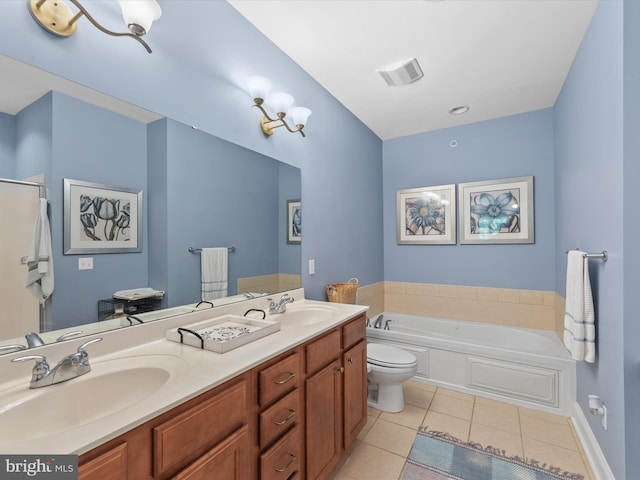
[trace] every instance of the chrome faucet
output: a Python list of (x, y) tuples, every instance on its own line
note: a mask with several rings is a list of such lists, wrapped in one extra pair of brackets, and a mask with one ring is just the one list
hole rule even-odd
[(393, 321), (392, 319), (388, 319), (386, 320), (385, 321), (384, 330), (390, 330), (389, 323)]
[(294, 298), (290, 297), (288, 294), (284, 294), (278, 303), (275, 302), (270, 298), (266, 300), (269, 302), (269, 314), (278, 314), (286, 312), (286, 304), (294, 302)]
[(30, 332), (25, 335), (25, 338), (27, 342), (28, 348), (31, 348), (44, 345), (45, 343), (39, 335), (35, 332)]
[(88, 345), (102, 340), (102, 338), (96, 338), (86, 342), (79, 346), (76, 352), (66, 356), (51, 370), (45, 356), (41, 355), (29, 355), (15, 358), (10, 361), (15, 362), (22, 362), (35, 359), (36, 363), (32, 371), (32, 377), (29, 387), (33, 389), (55, 384), (66, 381), (85, 374), (91, 371), (87, 353), (85, 349)]
[(382, 314), (378, 316), (374, 323), (374, 328), (378, 329), (382, 327), (382, 322), (383, 316)]

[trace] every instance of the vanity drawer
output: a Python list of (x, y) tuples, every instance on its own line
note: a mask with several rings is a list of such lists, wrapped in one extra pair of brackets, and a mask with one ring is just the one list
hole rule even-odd
[(193, 460), (224, 439), (246, 423), (248, 407), (247, 382), (244, 380), (234, 385), (227, 387), (219, 393), (188, 410), (165, 422), (153, 428), (153, 457), (154, 475), (159, 476), (174, 468), (185, 464)]
[(287, 480), (295, 473), (300, 471), (301, 445), (300, 427), (298, 426), (291, 430), (280, 440), (260, 456), (260, 480)]
[(297, 352), (258, 372), (259, 391), (259, 401), (261, 408), (282, 395), (300, 386), (300, 380), (302, 375), (301, 362), (301, 355)]
[(284, 397), (266, 410), (259, 414), (259, 428), (260, 448), (264, 448), (293, 426), (298, 424), (301, 418), (300, 389), (296, 389)]
[(366, 336), (366, 318), (364, 314), (351, 321), (347, 324), (343, 326), (342, 331), (342, 348), (345, 349), (357, 343)]
[(306, 346), (306, 371), (308, 375), (313, 373), (340, 356), (341, 348), (341, 337), (340, 330), (334, 330), (318, 340), (312, 342)]

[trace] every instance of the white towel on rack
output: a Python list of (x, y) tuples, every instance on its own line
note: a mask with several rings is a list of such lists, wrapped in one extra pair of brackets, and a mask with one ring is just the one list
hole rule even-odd
[(26, 279), (26, 286), (39, 301), (43, 305), (54, 290), (54, 281), (53, 260), (51, 248), (51, 236), (49, 220), (47, 214), (47, 200), (41, 197), (32, 236), (32, 240), (29, 253), (26, 260), (28, 269)]
[(566, 307), (564, 321), (564, 331), (563, 340), (573, 359), (593, 363), (595, 359), (595, 316), (588, 267), (588, 260), (584, 251), (573, 250), (568, 252), (567, 265), (566, 292)]
[(227, 296), (228, 282), (227, 284), (228, 268), (228, 249), (224, 247), (222, 248), (203, 248), (201, 252), (201, 296), (203, 301), (209, 301)]

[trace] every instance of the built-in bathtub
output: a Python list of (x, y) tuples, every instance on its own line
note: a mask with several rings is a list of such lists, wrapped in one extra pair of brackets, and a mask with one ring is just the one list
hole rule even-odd
[[(366, 329), (368, 342), (382, 343), (397, 346), (415, 354), (418, 359), (418, 371), (414, 379), (467, 392), (570, 416), (575, 400), (575, 364), (559, 338), (554, 332), (543, 330), (511, 327), (494, 324), (443, 319), (388, 312), (384, 312), (380, 328), (372, 328), (377, 316), (371, 318), (372, 325)], [(387, 320), (391, 320), (388, 324), (389, 330), (384, 329)]]

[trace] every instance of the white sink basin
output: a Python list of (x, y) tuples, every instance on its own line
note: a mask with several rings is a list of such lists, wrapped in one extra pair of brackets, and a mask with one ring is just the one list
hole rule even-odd
[(275, 315), (272, 317), (281, 323), (281, 325), (292, 326), (304, 326), (311, 325), (328, 320), (338, 313), (338, 311), (335, 307), (320, 305), (308, 305), (291, 303), (293, 304), (288, 305), (285, 313)]
[(12, 441), (17, 442), (47, 437), (87, 424), (133, 406), (137, 403), (159, 392), (171, 380), (181, 376), (187, 371), (187, 363), (178, 357), (167, 355), (141, 355), (92, 363), (92, 371), (84, 375), (65, 382), (36, 389), (28, 389), (28, 379), (23, 385), (15, 386), (0, 392), (0, 422), (5, 432), (11, 432)]

